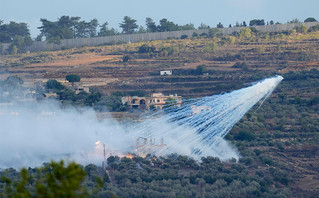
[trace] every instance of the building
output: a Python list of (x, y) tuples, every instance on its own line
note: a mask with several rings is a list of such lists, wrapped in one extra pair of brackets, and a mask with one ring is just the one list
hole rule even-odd
[(168, 75), (172, 75), (172, 70), (162, 70), (164, 71), (160, 71), (160, 75), (164, 75), (164, 76)]
[(177, 96), (177, 94), (173, 95), (168, 95), (166, 96), (161, 93), (154, 93), (149, 97), (140, 97), (136, 96), (130, 97), (132, 96), (127, 96), (122, 98), (122, 102), (123, 104), (127, 104), (129, 107), (137, 109), (145, 109), (158, 108), (162, 108), (166, 103), (166, 102), (169, 98), (176, 101), (176, 106), (180, 106), (182, 102), (182, 98), (181, 96)]

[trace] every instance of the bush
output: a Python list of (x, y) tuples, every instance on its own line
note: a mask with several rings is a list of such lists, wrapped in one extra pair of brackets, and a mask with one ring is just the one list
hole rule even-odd
[(184, 39), (188, 38), (188, 36), (187, 35), (183, 35), (179, 38)]
[(247, 141), (251, 141), (255, 139), (255, 135), (251, 132), (244, 131), (240, 131), (237, 135), (234, 136), (234, 139), (237, 140)]
[(81, 79), (79, 75), (71, 74), (69, 76), (68, 74), (65, 78), (67, 81), (72, 82), (80, 82)]
[(141, 53), (146, 53), (155, 52), (156, 48), (153, 46), (151, 46), (147, 44), (143, 44), (143, 45), (139, 47), (138, 52)]
[(122, 60), (124, 63), (127, 62), (132, 59), (132, 56), (128, 55), (124, 55), (122, 59)]

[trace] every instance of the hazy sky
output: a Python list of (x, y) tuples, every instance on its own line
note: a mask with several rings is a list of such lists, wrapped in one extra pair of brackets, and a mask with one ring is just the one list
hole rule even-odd
[(180, 25), (188, 23), (192, 23), (197, 27), (203, 22), (214, 28), (218, 22), (222, 22), (226, 27), (230, 24), (234, 25), (237, 21), (241, 22), (244, 21), (248, 22), (255, 18), (284, 23), (295, 18), (302, 20), (310, 16), (319, 19), (319, 0), (160, 0), (156, 1), (152, 0), (138, 0), (134, 1), (130, 0), (91, 0), (87, 1), (73, 0), (2, 0), (0, 7), (0, 19), (7, 23), (10, 21), (23, 22), (28, 23), (33, 38), (39, 33), (37, 29), (41, 24), (39, 18), (45, 18), (49, 20), (55, 21), (63, 15), (74, 16), (79, 16), (84, 20), (88, 21), (96, 17), (101, 25), (105, 21), (109, 22), (110, 26), (120, 30), (118, 25), (126, 15), (136, 19), (139, 25), (145, 26), (145, 18), (150, 17), (158, 24), (160, 19), (165, 18)]

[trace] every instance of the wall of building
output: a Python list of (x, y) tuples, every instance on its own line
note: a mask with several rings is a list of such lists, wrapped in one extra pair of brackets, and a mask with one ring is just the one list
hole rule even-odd
[[(142, 41), (163, 40), (170, 38), (179, 38), (183, 35), (188, 35), (186, 36), (191, 37), (195, 31), (199, 35), (203, 33), (208, 34), (209, 30), (207, 29), (203, 29), (201, 30), (187, 30), (183, 31), (163, 32), (148, 33), (134, 34), (127, 34), (110, 36), (100, 37), (86, 38), (68, 39), (62, 40), (60, 45), (49, 43), (45, 41), (35, 41), (32, 46), (28, 47), (27, 50), (31, 52), (44, 51), (51, 51), (70, 48), (88, 46), (94, 46), (103, 45), (108, 43), (125, 42), (138, 42)], [(306, 23), (280, 24), (274, 25), (258, 26), (254, 26), (258, 31), (265, 32), (274, 32), (287, 31), (291, 30), (295, 27), (303, 24), (309, 27), (314, 26), (319, 24), (318, 22), (310, 22)], [(230, 28), (219, 28), (220, 32), (225, 35), (229, 35), (235, 32), (239, 32), (242, 27), (234, 27)], [(2, 53), (9, 48), (10, 44), (6, 43), (2, 43), (0, 49), (2, 50), (1, 54)]]

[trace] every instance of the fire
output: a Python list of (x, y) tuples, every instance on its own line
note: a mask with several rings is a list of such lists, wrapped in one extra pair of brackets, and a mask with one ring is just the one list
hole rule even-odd
[(126, 154), (125, 157), (131, 159), (134, 157), (132, 154)]

